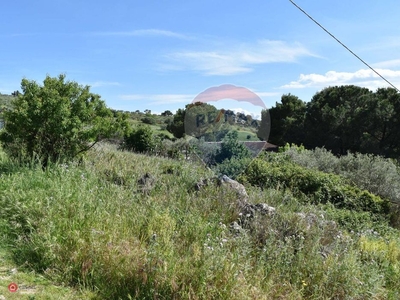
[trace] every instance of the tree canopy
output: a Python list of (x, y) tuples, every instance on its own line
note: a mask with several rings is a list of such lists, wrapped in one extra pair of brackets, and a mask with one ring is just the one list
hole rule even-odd
[(337, 86), (327, 88), (316, 94), (308, 104), (305, 122), (305, 128), (306, 134), (305, 144), (309, 147), (325, 147), (338, 154), (346, 154), (348, 150), (356, 152), (361, 151), (360, 147), (361, 139), (364, 128), (364, 121), (360, 114), (364, 111), (365, 104), (374, 95), (369, 89), (351, 85), (345, 86)]
[(166, 128), (169, 132), (173, 134), (175, 138), (182, 138), (185, 134), (185, 129), (184, 125), (186, 109), (178, 109), (176, 113), (173, 117), (173, 121), (169, 123)]
[(351, 85), (327, 87), (314, 95), (310, 102), (306, 103), (292, 95), (283, 95), (280, 103), (270, 109), (272, 130), (270, 137), (271, 142), (282, 146), (287, 143), (302, 144), (308, 148), (323, 147), (338, 155), (342, 155), (348, 152), (355, 152), (376, 154), (396, 158), (400, 158), (400, 93), (392, 88), (380, 88), (373, 92), (369, 89)]
[(0, 140), (4, 148), (11, 156), (29, 160), (34, 154), (44, 163), (51, 161), (70, 159), (90, 148), (99, 141), (121, 131), (126, 124), (124, 114), (119, 114), (115, 117), (111, 110), (107, 108), (105, 102), (101, 100), (99, 95), (91, 93), (89, 86), (82, 86), (75, 82), (67, 81), (62, 74), (57, 77), (46, 76), (42, 86), (34, 81), (23, 79), (21, 83), (22, 92), (11, 102), (11, 109), (4, 112), (5, 126), (0, 136)]
[(257, 136), (260, 140), (264, 141), (268, 141), (270, 133), (271, 127), (271, 120), (269, 111), (267, 109), (263, 109), (261, 112), (261, 121), (257, 131)]
[(185, 135), (193, 136), (197, 138), (204, 137), (209, 141), (221, 140), (228, 131), (225, 125), (224, 127), (225, 119), (224, 110), (219, 110), (212, 105), (206, 103), (198, 102), (186, 105), (184, 109), (178, 109), (171, 122), (168, 124), (166, 129), (170, 132), (177, 138), (181, 138)]
[(270, 109), (271, 127), (271, 132), (269, 137), (269, 141), (274, 144), (283, 145), (286, 143), (293, 144), (299, 144), (303, 142), (305, 137), (304, 126), (304, 122), (306, 110), (306, 103), (304, 102), (296, 96), (289, 94), (281, 96), (281, 103), (276, 103), (276, 106)]

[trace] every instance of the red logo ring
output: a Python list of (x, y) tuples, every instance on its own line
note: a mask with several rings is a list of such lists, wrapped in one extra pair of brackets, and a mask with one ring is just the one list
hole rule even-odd
[(10, 283), (8, 286), (8, 290), (13, 293), (14, 291), (15, 293), (18, 289), (18, 285), (15, 283)]

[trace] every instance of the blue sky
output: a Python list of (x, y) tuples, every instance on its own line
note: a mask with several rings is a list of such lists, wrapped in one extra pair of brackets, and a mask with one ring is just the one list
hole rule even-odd
[[(348, 84), (354, 84), (374, 89), (388, 85), (309, 19), (288, 0), (255, 0), (248, 3), (235, 0), (170, 1), (86, 0), (17, 0), (2, 2), (0, 24), (0, 92), (8, 94), (20, 88), (21, 79), (25, 78), (42, 82), (46, 75), (55, 76), (65, 72), (67, 78), (92, 87), (91, 91), (100, 94), (110, 108), (132, 111), (149, 109), (154, 113), (182, 108), (203, 91), (211, 87), (227, 84), (245, 87), (258, 95), (268, 108), (272, 106), (285, 94), (291, 93), (308, 102), (316, 92), (328, 86)], [(295, 2), (362, 58), (394, 84), (400, 88), (400, 20), (398, 16), (400, 2), (396, 0), (370, 1), (296, 0)], [(251, 111), (248, 107), (231, 100), (229, 108), (241, 108)]]

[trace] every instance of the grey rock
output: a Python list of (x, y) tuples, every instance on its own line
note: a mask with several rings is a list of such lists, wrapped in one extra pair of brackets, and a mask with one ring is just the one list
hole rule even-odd
[(311, 213), (308, 213), (306, 214), (302, 212), (298, 213), (297, 212), (297, 216), (300, 216), (298, 217), (306, 222), (306, 229), (308, 230), (313, 226), (315, 226), (319, 224), (319, 222), (318, 218), (315, 214)]
[(267, 216), (271, 216), (275, 214), (276, 210), (275, 208), (268, 205), (264, 203), (253, 204), (247, 203), (245, 203), (241, 205), (240, 212), (240, 219), (243, 221), (245, 218), (246, 220), (253, 219), (256, 215)]
[(235, 235), (237, 235), (245, 232), (245, 230), (236, 222), (232, 222), (229, 226), (230, 231)]
[(264, 215), (269, 215), (271, 216), (275, 214), (276, 213), (276, 209), (274, 207), (270, 206), (265, 203), (257, 203), (259, 204), (255, 204), (254, 206), (257, 212), (258, 211)]
[(232, 179), (225, 175), (223, 175), (220, 181), (221, 185), (226, 186), (231, 189), (233, 189), (236, 193), (239, 199), (240, 200), (246, 202), (247, 202), (248, 198), (248, 195), (244, 186), (238, 182)]

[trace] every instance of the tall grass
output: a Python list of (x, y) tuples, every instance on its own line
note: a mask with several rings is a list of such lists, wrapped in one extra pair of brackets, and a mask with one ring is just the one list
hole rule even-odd
[[(195, 193), (192, 186), (201, 179), (213, 176), (206, 168), (189, 163), (117, 151), (106, 146), (93, 150), (83, 162), (48, 166), (44, 172), (41, 168), (26, 167), (0, 174), (0, 205), (5, 208), (0, 213), (2, 234), (13, 247), (14, 260), (20, 265), (44, 274), (54, 281), (94, 291), (100, 299), (369, 299), (400, 298), (400, 290), (396, 282), (400, 281), (400, 237), (398, 231), (387, 229), (387, 235), (368, 232), (353, 234), (344, 227), (329, 227), (327, 221), (338, 212), (333, 206), (328, 214), (325, 207), (303, 204), (287, 189), (270, 188), (263, 191), (248, 185), (249, 201), (254, 203), (265, 202), (277, 208), (277, 215), (269, 217), (256, 217), (248, 228), (239, 233), (231, 231), (229, 225), (238, 218), (234, 191), (211, 185)], [(306, 221), (298, 216), (298, 212), (322, 215), (325, 221), (309, 229)], [(141, 188), (137, 180), (148, 172), (155, 181), (145, 193)]]

